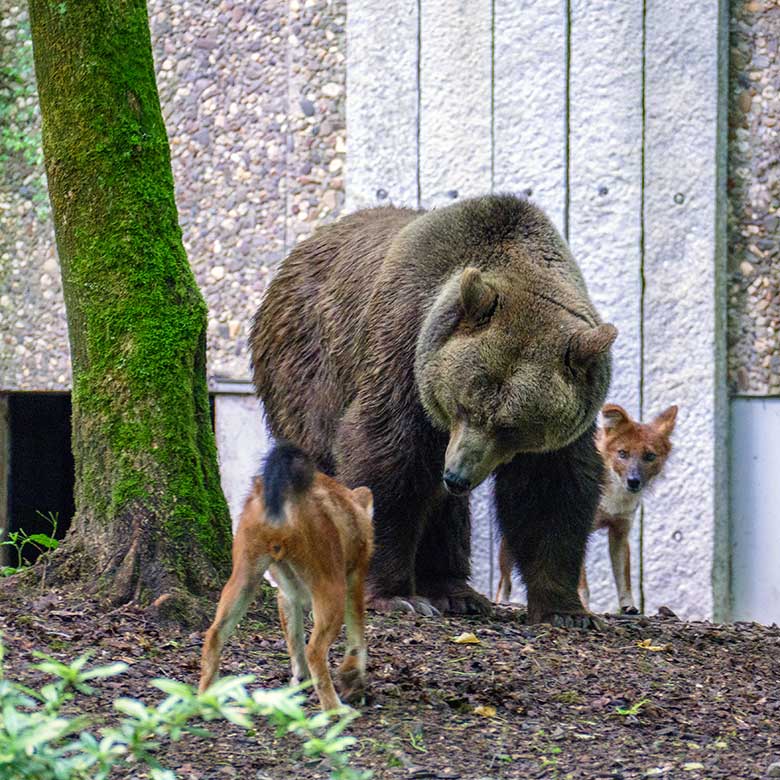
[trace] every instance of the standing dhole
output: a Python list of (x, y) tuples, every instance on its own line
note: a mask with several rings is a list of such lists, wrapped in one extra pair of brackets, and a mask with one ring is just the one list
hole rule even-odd
[[(312, 677), (323, 711), (341, 706), (328, 669), (327, 654), (346, 619), (346, 653), (338, 672), (339, 687), (346, 701), (354, 701), (362, 695), (365, 686), (366, 646), (364, 631), (364, 583), (373, 548), (373, 496), (366, 486), (352, 490), (315, 469), (311, 459), (290, 444), (279, 443), (265, 460), (262, 477), (255, 478), (241, 515), (232, 548), (233, 567), (231, 577), (223, 589), (213, 623), (205, 635), (199, 690), (204, 691), (216, 676), (223, 645), (256, 596), (265, 572), (268, 568), (278, 584), (278, 609), (290, 656), (294, 684)], [(304, 610), (313, 607), (314, 623), (308, 645), (304, 641)]]
[[(606, 404), (602, 411), (603, 422), (596, 436), (596, 444), (605, 465), (601, 500), (594, 519), (594, 530), (608, 528), (609, 552), (621, 613), (633, 614), (638, 612), (631, 589), (629, 533), (644, 489), (662, 470), (672, 448), (671, 437), (676, 422), (677, 406), (670, 407), (646, 424), (633, 420), (623, 408), (614, 404)], [(503, 539), (499, 553), (500, 578), (496, 599), (508, 600), (511, 593), (511, 574), (513, 562)], [(585, 609), (589, 606), (589, 590), (584, 562), (580, 573), (579, 594)]]

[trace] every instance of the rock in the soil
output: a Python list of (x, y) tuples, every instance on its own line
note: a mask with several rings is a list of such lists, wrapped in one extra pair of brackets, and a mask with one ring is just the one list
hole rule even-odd
[(767, 770), (767, 777), (780, 777), (780, 762), (775, 762), (770, 764)]

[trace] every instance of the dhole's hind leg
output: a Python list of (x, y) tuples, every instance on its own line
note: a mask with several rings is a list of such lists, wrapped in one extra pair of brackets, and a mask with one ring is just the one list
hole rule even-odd
[(499, 571), (500, 575), (495, 598), (495, 602), (509, 602), (512, 590), (512, 573), (514, 566), (514, 562), (506, 542), (502, 537), (499, 549)]
[(217, 674), (221, 654), (224, 644), (255, 598), (259, 589), (264, 569), (258, 566), (257, 560), (235, 566), (229, 580), (222, 591), (213, 623), (206, 633), (202, 651), (201, 674), (198, 691), (203, 692), (213, 681)]
[(280, 619), (288, 649), (291, 664), (292, 678), (293, 685), (309, 679), (310, 675), (305, 652), (305, 638), (303, 606), (299, 599), (293, 599), (287, 596), (280, 586), (277, 595), (277, 601)]
[(339, 707), (341, 703), (334, 687), (328, 667), (328, 651), (338, 635), (343, 624), (346, 592), (344, 587), (331, 585), (312, 592), (312, 603), (314, 615), (314, 626), (306, 650), (306, 658), (322, 708), (325, 711)]
[(586, 568), (584, 559), (580, 571), (580, 577), (578, 587), (578, 593), (583, 606), (587, 610), (589, 610), (589, 587), (587, 579)]
[(346, 644), (345, 655), (338, 672), (339, 688), (344, 700), (350, 703), (357, 703), (362, 699), (365, 689), (365, 682), (367, 655), (365, 636), (365, 606), (364, 589), (365, 571), (355, 571), (347, 577), (346, 612), (345, 616), (346, 630)]

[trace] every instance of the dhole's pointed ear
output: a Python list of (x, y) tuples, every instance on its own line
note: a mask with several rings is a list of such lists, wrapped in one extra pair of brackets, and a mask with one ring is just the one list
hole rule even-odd
[(666, 437), (670, 436), (673, 431), (675, 426), (678, 409), (677, 405), (673, 405), (658, 415), (651, 423), (654, 428), (662, 435)]
[(582, 366), (586, 365), (597, 356), (608, 351), (618, 334), (616, 327), (608, 322), (595, 327), (579, 331), (572, 336), (567, 355), (568, 360), (571, 364)]
[(631, 422), (630, 416), (621, 406), (614, 404), (607, 404), (602, 408), (603, 428), (608, 431), (615, 429), (621, 425), (626, 424)]
[(467, 267), (462, 273), (460, 279), (460, 293), (461, 303), (465, 317), (473, 322), (484, 322), (490, 319), (497, 305), (498, 295), (495, 289), (483, 279), (481, 272), (476, 267)]
[(352, 494), (359, 505), (368, 512), (369, 516), (373, 518), (373, 495), (371, 490), (368, 487), (362, 486), (352, 490)]

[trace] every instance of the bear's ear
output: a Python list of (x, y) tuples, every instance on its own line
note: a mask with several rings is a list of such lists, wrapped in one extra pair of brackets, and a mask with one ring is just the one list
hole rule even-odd
[(602, 408), (603, 428), (608, 431), (616, 429), (620, 426), (631, 422), (630, 416), (621, 406), (614, 404), (607, 404)]
[(460, 298), (465, 318), (475, 323), (483, 323), (490, 319), (497, 305), (498, 295), (494, 288), (482, 278), (481, 272), (476, 267), (467, 267), (462, 273), (460, 279)]
[(567, 363), (578, 366), (585, 366), (597, 356), (604, 353), (610, 348), (618, 333), (614, 325), (606, 323), (595, 327), (579, 331), (572, 336), (567, 353)]
[(672, 405), (656, 417), (651, 424), (661, 435), (666, 437), (670, 436), (674, 429), (675, 425), (678, 408), (676, 405)]

